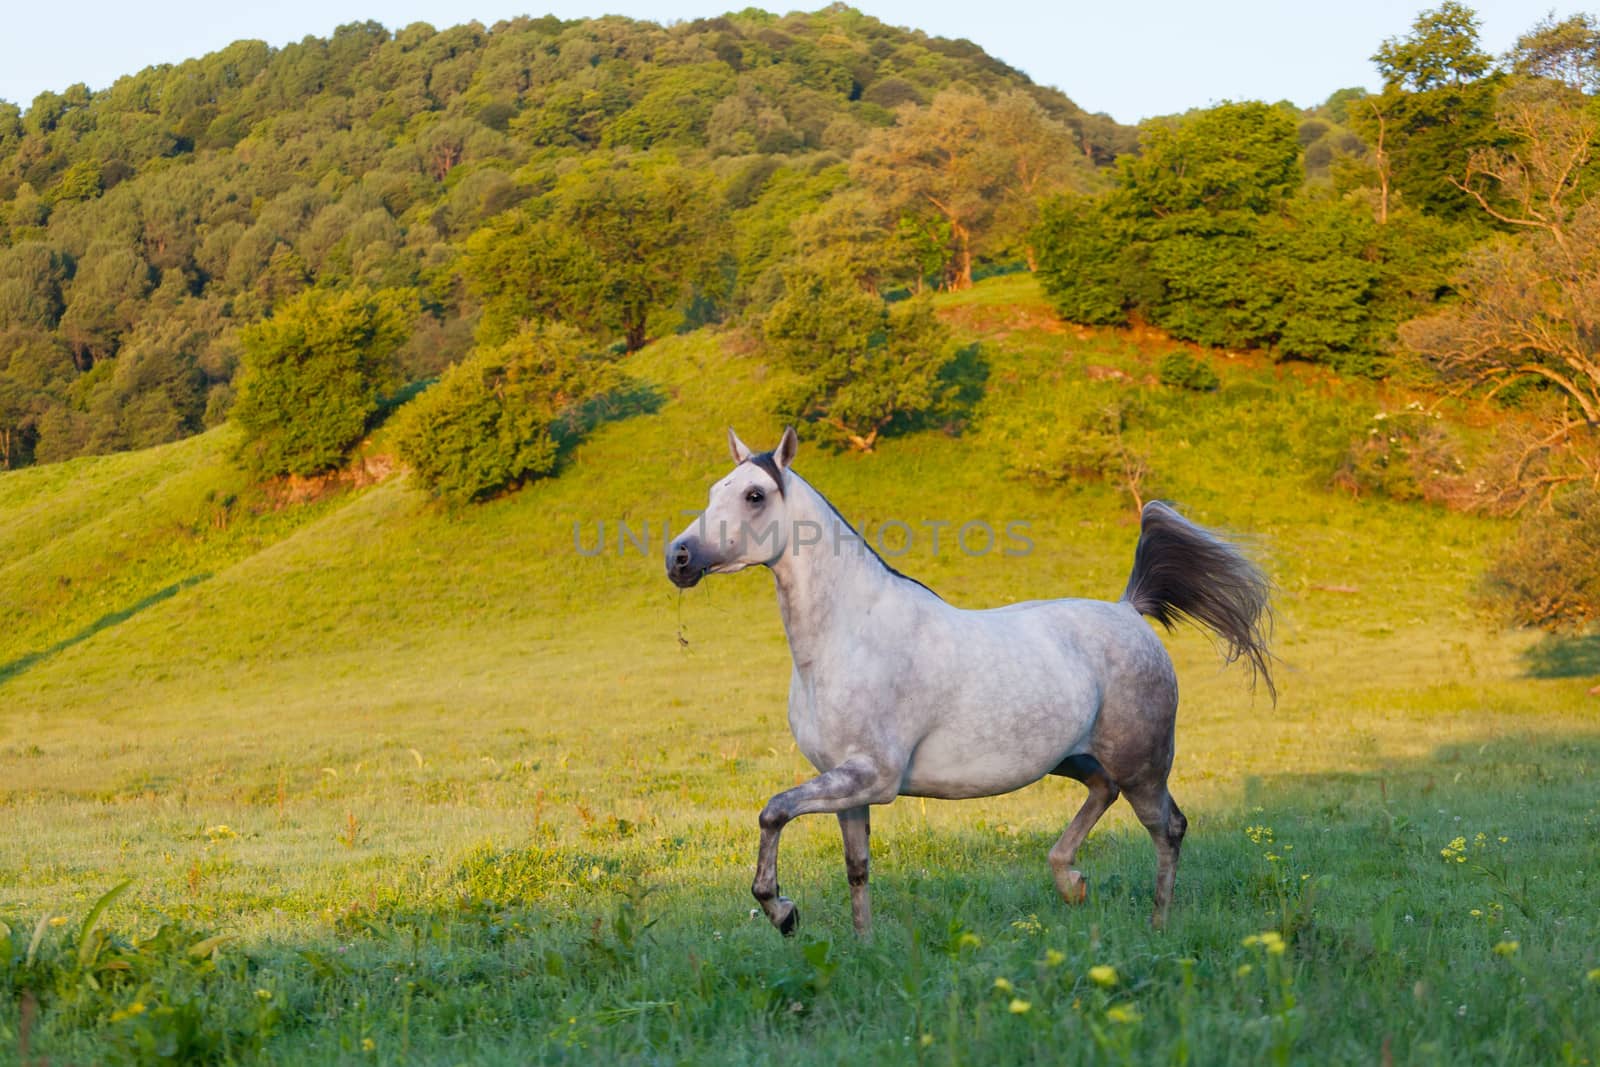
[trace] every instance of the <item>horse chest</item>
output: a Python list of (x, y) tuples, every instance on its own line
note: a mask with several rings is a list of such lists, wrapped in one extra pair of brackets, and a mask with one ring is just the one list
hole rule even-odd
[(861, 750), (881, 725), (871, 714), (865, 714), (864, 697), (854, 686), (809, 672), (796, 670), (792, 677), (788, 705), (789, 724), (798, 748), (819, 769), (830, 769), (854, 751)]

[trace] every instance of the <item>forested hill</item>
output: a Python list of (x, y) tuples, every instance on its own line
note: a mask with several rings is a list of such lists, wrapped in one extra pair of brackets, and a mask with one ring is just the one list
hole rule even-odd
[[(942, 110), (945, 135), (972, 137), (974, 130), (1053, 138), (1046, 163), (1012, 176), (1027, 195), (1012, 197), (1000, 178), (971, 191), (987, 198), (981, 227), (956, 218), (964, 259), (948, 269), (970, 272), (972, 258), (1015, 253), (1041, 191), (1091, 187), (1094, 171), (1134, 144), (1134, 133), (1038, 85), (970, 43), (894, 28), (839, 4), (813, 14), (771, 15), (755, 10), (666, 27), (614, 17), (564, 22), (551, 17), (437, 30), (421, 23), (394, 32), (368, 21), (278, 49), (250, 40), (175, 66), (152, 67), (93, 93), (82, 85), (40, 95), (24, 110), (0, 101), (0, 468), (171, 441), (224, 419), (232, 401), (239, 329), (305, 288), (399, 290), (419, 312), (399, 360), (402, 378), (426, 378), (467, 352), (481, 307), (495, 296), (493, 256), (506, 235), (585, 182), (609, 182), (604, 195), (676, 200), (706, 213), (676, 222), (717, 241), (664, 283), (682, 290), (607, 326), (636, 346), (647, 333), (671, 328), (674, 305), (703, 320), (724, 318), (775, 291), (775, 268), (806, 236), (790, 224), (829, 203), (831, 234), (887, 224), (899, 239), (887, 261), (870, 268), (887, 281), (939, 270), (952, 221), (894, 209), (895, 145), (879, 145), (876, 170), (857, 159), (909, 106)], [(478, 231), (478, 285), (467, 248)]]

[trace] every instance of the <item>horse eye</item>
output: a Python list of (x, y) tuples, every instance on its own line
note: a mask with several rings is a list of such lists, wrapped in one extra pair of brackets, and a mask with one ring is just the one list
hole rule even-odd
[(759, 488), (751, 488), (745, 495), (746, 501), (752, 505), (760, 505), (764, 500), (764, 493)]

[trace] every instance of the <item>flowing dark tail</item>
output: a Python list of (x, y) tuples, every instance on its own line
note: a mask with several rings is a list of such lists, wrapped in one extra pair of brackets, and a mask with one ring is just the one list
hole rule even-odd
[(1258, 677), (1264, 681), (1275, 704), (1276, 691), (1270, 670), (1266, 631), (1271, 627), (1270, 580), (1238, 547), (1181, 517), (1174, 509), (1158, 501), (1144, 505), (1134, 564), (1122, 599), (1170, 630), (1179, 619), (1212, 629), (1224, 642), (1227, 661), (1242, 659), (1250, 666), (1252, 686)]

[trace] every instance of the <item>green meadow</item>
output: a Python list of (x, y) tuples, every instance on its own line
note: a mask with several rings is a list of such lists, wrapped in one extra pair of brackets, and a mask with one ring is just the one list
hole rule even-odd
[[(679, 593), (662, 574), (662, 524), (678, 529), (728, 466), (723, 427), (768, 446), (782, 427), (766, 413), (783, 377), (733, 331), (668, 336), (629, 358), (655, 409), (602, 423), (564, 458), (558, 475), (481, 506), (447, 510), (398, 473), (293, 494), (251, 486), (234, 469), (229, 428), (151, 450), (44, 465), (0, 476), (0, 1063), (1229, 1063), (1588, 1064), (1600, 1058), (1600, 637), (1558, 640), (1502, 630), (1470, 607), (1477, 578), (1507, 523), (1334, 488), (1334, 474), (1352, 442), (1420, 396), (1299, 367), (1205, 351), (1222, 388), (1202, 394), (1156, 385), (1156, 365), (1175, 345), (1157, 338), (1060, 326), (1026, 277), (1008, 276), (940, 300), (984, 382), (969, 420), (889, 439), (870, 457), (803, 448), (796, 466), (853, 521), (907, 523), (916, 535), (893, 562), (962, 607), (1052, 596), (1118, 596), (1138, 533), (1132, 496), (1105, 482), (1043, 486), (1017, 474), (1027, 457), (1114, 405), (1149, 468), (1142, 494), (1174, 501), (1196, 520), (1249, 535), (1276, 582), (1277, 705), (1192, 629), (1168, 637), (1183, 689), (1172, 790), (1192, 821), (1168, 929), (1147, 927), (1154, 853), (1125, 804), (1112, 809), (1080, 854), (1090, 899), (1070, 908), (1056, 896), (1044, 856), (1082, 799), (1078, 784), (1053, 778), (1006, 797), (954, 803), (905, 799), (874, 813), (875, 940), (854, 939), (835, 820), (811, 816), (784, 833), (783, 884), (803, 917), (792, 941), (749, 912), (758, 812), (768, 796), (809, 775), (784, 722), (789, 659), (768, 576), (746, 572)], [(1031, 552), (959, 552), (950, 537), (963, 522), (1026, 522)], [(1476, 412), (1445, 407), (1467, 436), (1493, 432)], [(928, 522), (951, 522), (936, 555)]]

